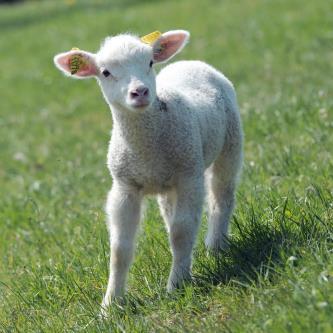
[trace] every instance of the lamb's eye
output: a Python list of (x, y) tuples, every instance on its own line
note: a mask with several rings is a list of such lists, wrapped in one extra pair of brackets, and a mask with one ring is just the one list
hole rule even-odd
[(149, 64), (150, 69), (153, 65), (153, 60), (151, 60)]
[(102, 74), (106, 77), (108, 77), (111, 73), (106, 69), (105, 68), (102, 72)]

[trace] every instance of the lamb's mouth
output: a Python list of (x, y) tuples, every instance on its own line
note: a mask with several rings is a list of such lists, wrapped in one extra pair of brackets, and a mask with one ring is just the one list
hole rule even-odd
[(136, 109), (140, 109), (148, 107), (150, 104), (150, 102), (148, 101), (137, 101), (133, 102), (129, 105), (133, 108)]

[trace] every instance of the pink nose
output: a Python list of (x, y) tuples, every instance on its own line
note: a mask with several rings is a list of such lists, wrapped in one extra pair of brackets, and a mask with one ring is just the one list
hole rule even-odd
[(149, 89), (144, 86), (141, 86), (134, 89), (135, 90), (130, 91), (130, 97), (133, 99), (140, 99), (148, 97), (149, 93)]

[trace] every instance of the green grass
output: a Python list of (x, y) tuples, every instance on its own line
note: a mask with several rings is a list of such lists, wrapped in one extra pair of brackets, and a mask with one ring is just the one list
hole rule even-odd
[[(0, 332), (227, 332), (333, 332), (333, 95), (333, 32), (333, 5), (332, 1), (244, 0), (113, 1), (70, 1), (29, 2), (13, 6), (0, 6), (0, 93)], [(103, 207), (111, 181), (105, 163), (109, 134), (113, 122), (95, 80), (79, 81), (66, 79), (53, 67), (52, 55), (75, 46), (92, 51), (97, 50), (102, 39), (107, 35), (128, 31), (144, 34), (156, 30), (166, 31), (174, 28), (189, 29), (192, 34), (191, 42), (177, 59), (202, 59), (221, 69), (235, 84), (241, 109), (245, 135), (245, 164), (237, 197), (238, 201), (232, 224), (230, 247), (217, 259), (207, 255), (202, 243), (207, 220), (204, 216), (194, 260), (194, 281), (181, 292), (168, 296), (165, 289), (171, 258), (166, 235), (155, 201), (149, 200), (129, 280), (128, 293), (125, 304), (115, 304), (110, 311), (110, 318), (104, 321), (99, 318), (99, 306), (107, 283), (109, 250)]]

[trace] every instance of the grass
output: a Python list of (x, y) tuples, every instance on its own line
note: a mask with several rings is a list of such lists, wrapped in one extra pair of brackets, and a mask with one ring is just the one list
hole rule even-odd
[[(7, 332), (244, 332), (333, 332), (333, 112), (332, 49), (333, 3), (328, 1), (275, 0), (212, 1), (187, 0), (171, 1), (95, 1), (28, 2), (0, 8), (1, 43), (0, 48), (1, 77), (0, 148), (0, 332)], [(52, 65), (52, 55), (75, 46), (94, 52), (104, 36), (130, 30), (142, 34), (158, 29), (163, 31), (181, 27), (192, 32), (191, 42), (177, 58), (205, 60), (220, 69), (235, 83), (241, 109), (245, 135), (245, 163), (232, 225), (230, 247), (216, 259), (207, 255), (203, 246), (203, 237), (206, 226), (205, 215), (194, 257), (194, 281), (181, 292), (169, 295), (164, 291), (171, 260), (166, 234), (155, 201), (148, 200), (143, 226), (139, 236), (136, 258), (130, 273), (128, 294), (125, 305), (115, 304), (110, 311), (110, 318), (104, 321), (99, 318), (99, 307), (107, 282), (109, 253), (103, 206), (112, 181), (104, 164), (112, 121), (109, 111), (94, 80), (78, 81), (65, 79)]]

